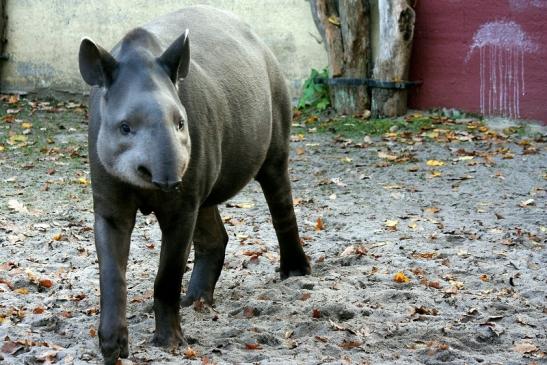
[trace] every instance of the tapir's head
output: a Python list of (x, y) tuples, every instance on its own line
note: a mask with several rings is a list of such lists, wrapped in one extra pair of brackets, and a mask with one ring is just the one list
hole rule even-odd
[(83, 39), (79, 53), (79, 66), (82, 77), (88, 84), (102, 88), (99, 110), (92, 111), (100, 114), (100, 124), (96, 146), (100, 162), (109, 173), (130, 184), (144, 188), (159, 189), (170, 191), (178, 188), (189, 162), (190, 150), (190, 140), (188, 132), (186, 111), (178, 96), (176, 83), (187, 76), (190, 60), (188, 30), (162, 53), (158, 41), (149, 33), (141, 29), (129, 34), (122, 43), (115, 57), (89, 39)]

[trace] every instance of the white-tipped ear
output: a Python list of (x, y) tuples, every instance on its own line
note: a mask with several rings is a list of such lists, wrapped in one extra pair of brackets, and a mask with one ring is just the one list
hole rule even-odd
[(118, 64), (117, 62), (108, 52), (88, 38), (83, 38), (79, 50), (79, 65), (80, 73), (85, 82), (92, 86), (97, 86), (106, 87), (110, 86), (113, 80), (113, 76)]
[(180, 78), (185, 78), (188, 74), (190, 62), (190, 56), (189, 39), (188, 37), (189, 31), (187, 28), (184, 33), (176, 39), (162, 55), (158, 58), (158, 62), (166, 71), (173, 83), (175, 83)]

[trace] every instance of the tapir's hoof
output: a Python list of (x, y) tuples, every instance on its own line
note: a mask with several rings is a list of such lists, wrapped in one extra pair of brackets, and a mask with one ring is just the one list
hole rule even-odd
[(306, 259), (305, 263), (298, 265), (299, 266), (292, 264), (286, 266), (282, 265), (280, 269), (280, 276), (282, 280), (284, 280), (290, 277), (297, 276), (305, 276), (311, 274), (311, 268), (309, 264)]
[(113, 365), (117, 364), (118, 358), (127, 358), (129, 354), (127, 331), (127, 329), (125, 328), (118, 331), (114, 331), (114, 332), (108, 335), (101, 333), (99, 334), (101, 351), (105, 365)]
[(174, 330), (168, 331), (162, 331), (158, 332), (157, 329), (152, 340), (152, 345), (160, 347), (178, 347), (185, 344), (186, 342), (182, 333), (180, 327)]
[(212, 293), (205, 293), (195, 294), (189, 293), (183, 297), (180, 302), (182, 307), (189, 307), (193, 305), (194, 303), (198, 302), (200, 305), (203, 304), (210, 306), (212, 306), (213, 302), (213, 297)]

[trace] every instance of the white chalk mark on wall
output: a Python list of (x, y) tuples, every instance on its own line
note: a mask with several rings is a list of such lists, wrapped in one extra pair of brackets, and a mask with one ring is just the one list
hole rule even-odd
[(480, 63), (480, 108), (482, 114), (493, 115), (500, 115), (515, 118), (520, 117), (520, 98), (525, 95), (524, 67), (525, 54), (536, 52), (538, 47), (522, 29), (520, 25), (512, 21), (494, 21), (482, 25), (475, 33), (465, 62), (470, 59), (475, 50), (479, 49)]

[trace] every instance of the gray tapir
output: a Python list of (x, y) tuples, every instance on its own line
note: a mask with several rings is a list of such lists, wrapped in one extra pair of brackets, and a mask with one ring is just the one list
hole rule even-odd
[[(301, 246), (292, 201), (288, 167), (289, 132), (291, 121), (291, 103), (281, 69), (271, 52), (248, 27), (231, 14), (205, 6), (194, 6), (162, 17), (142, 27), (131, 31), (109, 52), (84, 37), (79, 50), (79, 66), (82, 77), (92, 88), (90, 99), (89, 150), (95, 219), (95, 243), (99, 261), (101, 300), (99, 339), (105, 363), (114, 364), (118, 357), (128, 357), (128, 335), (126, 319), (126, 270), (131, 234), (138, 209), (144, 214), (155, 213), (162, 231), (160, 262), (154, 286), (155, 335), (153, 340), (156, 345), (176, 345), (182, 341), (179, 311), (180, 303), (186, 306), (201, 298), (211, 304), (216, 282), (222, 269), (228, 237), (216, 206), (232, 197), (254, 178), (260, 183), (268, 204), (280, 247), (280, 278), (310, 274), (310, 266)], [(192, 241), (195, 249), (195, 263), (186, 295), (180, 300), (181, 283)]]

